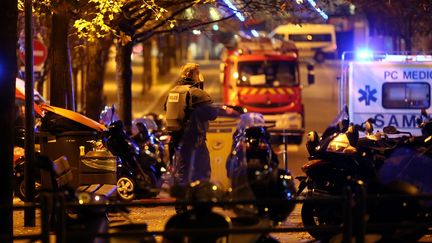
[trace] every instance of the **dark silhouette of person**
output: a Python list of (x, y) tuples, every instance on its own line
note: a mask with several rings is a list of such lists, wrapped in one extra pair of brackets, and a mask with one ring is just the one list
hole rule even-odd
[[(173, 162), (174, 170), (174, 176), (175, 182), (181, 185), (185, 185), (190, 182), (198, 180), (209, 180), (211, 173), (209, 152), (206, 143), (206, 135), (209, 125), (209, 120), (215, 120), (217, 116), (217, 109), (213, 104), (213, 102), (209, 94), (203, 90), (203, 77), (199, 71), (199, 64), (193, 63), (187, 63), (181, 69), (180, 76), (177, 85), (190, 85), (189, 94), (186, 96), (187, 102), (185, 121), (181, 130), (172, 133), (172, 147), (176, 155)], [(186, 208), (175, 208), (178, 213)]]

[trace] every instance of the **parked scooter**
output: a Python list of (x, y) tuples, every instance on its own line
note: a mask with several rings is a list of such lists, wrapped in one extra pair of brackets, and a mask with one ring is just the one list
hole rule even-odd
[[(345, 109), (339, 114), (337, 118), (326, 130), (320, 138), (316, 132), (309, 132), (306, 146), (310, 156), (308, 162), (301, 167), (307, 176), (299, 178), (300, 182), (298, 194), (302, 193), (304, 189), (308, 189), (306, 196), (321, 197), (342, 195), (344, 188), (349, 186), (355, 191), (359, 180), (367, 189), (368, 195), (393, 195), (397, 194), (410, 195), (415, 195), (420, 192), (414, 185), (408, 181), (394, 179), (383, 183), (383, 175), (394, 175), (395, 170), (385, 169), (392, 159), (400, 161), (399, 149), (410, 147), (415, 150), (418, 145), (409, 133), (398, 132), (394, 127), (383, 128), (383, 132), (373, 132), (373, 120), (369, 119), (365, 124), (359, 125), (350, 124), (348, 113)], [(367, 208), (368, 221), (376, 223), (416, 222), (417, 220), (424, 219), (428, 216), (422, 212), (419, 200), (403, 200), (368, 202)], [(338, 225), (342, 223), (342, 214), (339, 205), (329, 204), (322, 204), (305, 201), (302, 207), (302, 220), (304, 225), (312, 229), (309, 233), (316, 238), (325, 241), (331, 238), (335, 232), (313, 230), (311, 226), (330, 225)], [(416, 240), (424, 234), (424, 229), (419, 229), (402, 231), (398, 227), (376, 232), (380, 234), (383, 242), (389, 242), (398, 238), (410, 241)], [(397, 134), (400, 136), (392, 138), (390, 134)], [(364, 136), (360, 136), (360, 132), (364, 132)], [(406, 154), (409, 158), (413, 156)]]
[[(268, 227), (279, 223), (285, 220), (294, 209), (295, 203), (289, 201), (295, 196), (296, 190), (294, 184), (293, 178), (289, 172), (278, 168), (279, 161), (270, 144), (270, 135), (266, 129), (264, 120), (262, 115), (257, 113), (245, 113), (240, 116), (240, 121), (233, 136), (233, 144), (231, 154), (227, 160), (227, 173), (231, 181), (232, 189), (231, 197), (235, 200), (258, 200), (256, 201), (275, 200), (279, 203), (268, 203), (252, 205), (237, 205), (234, 210), (240, 219), (246, 217), (255, 217), (260, 219), (255, 222), (258, 224), (266, 224)], [(258, 234), (254, 240), (260, 242), (278, 242), (267, 234), (260, 235)], [(242, 221), (233, 219), (233, 223), (239, 223)]]
[(115, 111), (114, 107), (106, 108), (101, 115), (101, 120), (105, 121), (105, 124), (109, 125), (107, 130), (104, 135), (104, 141), (108, 149), (113, 155), (118, 156), (117, 175), (117, 188), (118, 196), (124, 200), (131, 200), (135, 198), (150, 197), (154, 197), (159, 193), (161, 176), (164, 168), (157, 162), (157, 157), (153, 156), (149, 148), (142, 150), (133, 138), (126, 134), (122, 121), (116, 119)]
[(155, 165), (157, 173), (156, 177), (161, 178), (163, 173), (167, 171), (167, 158), (164, 145), (162, 141), (157, 137), (154, 131), (157, 127), (156, 123), (152, 120), (148, 118), (140, 118), (133, 121), (132, 131), (132, 138), (139, 146), (142, 151), (148, 156), (155, 160)]
[[(24, 172), (25, 154), (24, 147), (25, 133), (25, 129), (21, 127), (15, 128), (14, 152), (14, 195), (23, 201), (25, 200), (25, 193)], [(38, 199), (39, 195), (40, 187), (40, 175), (38, 170), (35, 170), (34, 179), (35, 177), (35, 199)]]
[[(171, 186), (171, 194), (181, 202), (192, 202), (199, 203), (189, 207), (185, 211), (175, 215), (165, 224), (165, 230), (180, 229), (209, 229), (213, 228), (224, 229), (255, 229), (271, 227), (286, 219), (294, 208), (295, 204), (289, 201), (295, 194), (295, 188), (291, 174), (284, 170), (278, 169), (278, 160), (271, 148), (269, 141), (269, 134), (266, 129), (262, 115), (254, 113), (250, 113), (241, 115), (242, 110), (237, 107), (222, 106), (219, 115), (226, 113), (231, 117), (240, 117), (239, 125), (233, 137), (232, 153), (227, 160), (227, 173), (232, 182), (232, 194), (227, 197), (222, 192), (218, 186), (208, 181), (192, 181), (184, 190), (178, 185)], [(250, 243), (255, 242), (279, 242), (268, 234), (257, 233), (234, 234), (230, 235), (224, 234), (188, 234), (164, 237), (164, 242), (220, 242), (224, 240), (230, 242)], [(232, 208), (226, 206), (225, 210), (231, 209), (236, 213), (236, 217), (231, 217), (229, 221), (222, 215), (213, 211), (211, 206), (205, 202), (218, 202), (224, 195), (226, 199), (258, 201), (249, 205), (238, 205)], [(269, 200), (268, 202), (259, 202)]]

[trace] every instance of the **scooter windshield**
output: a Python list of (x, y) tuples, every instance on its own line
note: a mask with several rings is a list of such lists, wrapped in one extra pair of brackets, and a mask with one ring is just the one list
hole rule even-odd
[(322, 138), (326, 138), (335, 133), (344, 132), (348, 129), (349, 123), (350, 122), (348, 112), (348, 108), (345, 106), (338, 114), (335, 118), (326, 129), (322, 135)]
[(114, 106), (108, 107), (110, 106), (105, 106), (100, 115), (99, 122), (103, 124), (107, 127), (113, 122), (120, 120), (115, 112), (115, 108)]

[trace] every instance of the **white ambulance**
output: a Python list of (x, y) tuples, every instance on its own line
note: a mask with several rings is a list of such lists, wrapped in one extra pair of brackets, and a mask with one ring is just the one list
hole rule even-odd
[(313, 57), (316, 62), (320, 63), (324, 62), (326, 58), (334, 58), (337, 52), (336, 37), (335, 27), (330, 24), (288, 24), (284, 25), (281, 25), (274, 29), (269, 35), (270, 38), (279, 39), (277, 40), (293, 41), (299, 50), (300, 57)]
[(342, 69), (341, 78), (339, 84), (339, 108), (341, 109), (346, 105), (348, 106), (350, 119), (355, 124), (360, 124), (370, 118), (376, 119), (375, 128), (379, 129), (391, 125), (396, 127), (402, 131), (408, 131), (416, 135), (420, 135), (420, 129), (416, 128), (417, 124), (415, 119), (420, 117), (421, 111), (423, 109), (432, 115), (431, 100), (432, 66), (432, 55), (391, 55), (380, 53), (373, 53), (369, 52), (358, 55), (351, 53), (344, 53), (342, 60)]

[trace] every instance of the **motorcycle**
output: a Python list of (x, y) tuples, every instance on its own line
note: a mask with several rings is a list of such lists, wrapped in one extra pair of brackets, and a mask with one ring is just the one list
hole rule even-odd
[[(24, 169), (25, 163), (24, 151), (25, 129), (21, 127), (15, 127), (14, 154), (14, 195), (18, 197), (20, 200), (24, 201), (25, 199)], [(35, 199), (38, 199), (39, 195), (40, 187), (40, 175), (38, 170), (35, 170), (34, 179), (35, 177)]]
[[(355, 193), (359, 180), (366, 187), (368, 195), (415, 195), (420, 192), (413, 184), (405, 180), (395, 179), (396, 171), (387, 168), (392, 160), (400, 161), (401, 151), (407, 148), (416, 150), (419, 144), (416, 138), (413, 138), (411, 134), (398, 131), (393, 127), (385, 127), (382, 132), (373, 132), (373, 119), (369, 119), (363, 124), (358, 125), (350, 124), (348, 113), (345, 108), (319, 138), (317, 132), (310, 132), (307, 138), (306, 147), (309, 154), (308, 162), (303, 165), (302, 169), (307, 176), (298, 177), (300, 182), (297, 195), (301, 195), (307, 187), (306, 197), (325, 197), (342, 195), (344, 189), (349, 185)], [(428, 214), (422, 213), (420, 200), (403, 200), (367, 202), (368, 222), (375, 223), (415, 222), (420, 219), (426, 219)], [(305, 201), (302, 206), (301, 215), (304, 226), (313, 229), (308, 232), (314, 237), (323, 241), (327, 241), (338, 232), (320, 231), (313, 230), (314, 227), (324, 225), (340, 225), (342, 221), (342, 213), (338, 204), (321, 204), (310, 201)], [(425, 229), (408, 231), (404, 231), (397, 227), (377, 232), (385, 243), (399, 238), (411, 241), (416, 240), (423, 235)], [(385, 176), (393, 178), (384, 182)], [(407, 157), (414, 156), (410, 153)], [(419, 216), (420, 212), (424, 217)], [(391, 137), (395, 134), (399, 136)], [(406, 154), (404, 150), (401, 154)]]
[[(240, 227), (243, 218), (246, 217), (250, 219), (256, 218), (255, 224), (265, 224), (268, 226), (274, 226), (285, 220), (294, 209), (295, 203), (289, 201), (295, 196), (296, 190), (291, 172), (278, 168), (279, 161), (270, 144), (270, 135), (268, 132), (262, 115), (257, 113), (245, 113), (240, 116), (240, 121), (233, 136), (233, 143), (232, 150), (226, 164), (228, 176), (231, 181), (232, 188), (231, 197), (235, 200), (276, 200), (283, 203), (267, 203), (252, 205), (238, 205), (234, 208), (239, 220), (233, 219), (233, 224), (237, 223)], [(267, 234), (258, 235), (255, 235), (254, 241), (265, 242), (278, 242)]]
[(134, 120), (132, 126), (132, 139), (139, 145), (140, 149), (144, 151), (144, 153), (152, 158), (156, 161), (155, 165), (157, 173), (156, 177), (161, 179), (163, 173), (167, 171), (167, 161), (164, 143), (160, 139), (154, 132), (157, 127), (156, 123), (152, 120), (145, 117)]
[(115, 113), (115, 107), (107, 108), (101, 113), (101, 121), (108, 125), (108, 129), (104, 133), (104, 143), (112, 154), (118, 157), (117, 168), (117, 192), (119, 197), (123, 200), (131, 200), (135, 198), (150, 197), (154, 197), (159, 193), (161, 178), (164, 168), (162, 164), (158, 162), (157, 158), (149, 147), (142, 149), (132, 137), (126, 134), (122, 121), (117, 119)]
[[(264, 227), (271, 227), (286, 219), (294, 208), (295, 204), (289, 201), (295, 194), (295, 189), (293, 178), (289, 172), (278, 168), (278, 160), (269, 143), (270, 136), (266, 129), (262, 115), (255, 113), (240, 114), (244, 111), (236, 107), (222, 106), (218, 112), (219, 116), (240, 117), (238, 126), (233, 136), (233, 143), (230, 155), (226, 160), (227, 176), (231, 179), (232, 189), (228, 196), (215, 184), (209, 181), (195, 181), (190, 183), (184, 188), (180, 185), (171, 186), (171, 195), (181, 202), (193, 202), (197, 203), (170, 218), (165, 226), (165, 230), (193, 228), (191, 229), (216, 228), (220, 229), (239, 228), (256, 229)], [(221, 237), (231, 242), (278, 242), (268, 234), (256, 233), (247, 233), (229, 235), (223, 234), (202, 235), (171, 235), (164, 237), (164, 242), (184, 242), (186, 237), (191, 242), (221, 242)], [(216, 202), (222, 198), (226, 198), (230, 200), (247, 200), (254, 201), (276, 200), (280, 203), (262, 202), (251, 205), (237, 205), (231, 209), (235, 212), (236, 216), (232, 217), (227, 221), (225, 216), (213, 211), (211, 205), (207, 202)]]

